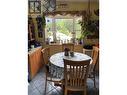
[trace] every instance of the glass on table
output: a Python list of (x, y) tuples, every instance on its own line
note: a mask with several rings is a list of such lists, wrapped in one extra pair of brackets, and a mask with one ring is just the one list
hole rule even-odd
[(70, 51), (70, 56), (73, 57), (74, 57), (74, 52), (72, 51)]

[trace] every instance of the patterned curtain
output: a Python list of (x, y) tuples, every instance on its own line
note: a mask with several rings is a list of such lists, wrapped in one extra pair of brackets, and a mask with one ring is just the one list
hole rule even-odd
[(51, 12), (55, 11), (56, 7), (56, 0), (42, 0), (42, 11), (48, 13), (46, 12)]
[(78, 16), (82, 16), (86, 15), (86, 11), (85, 10), (83, 11), (60, 11), (48, 12), (44, 12), (45, 15), (50, 16), (48, 15), (54, 16), (59, 14), (60, 15), (67, 16), (65, 15)]
[(56, 0), (28, 0), (29, 8), (29, 13), (32, 14), (40, 14), (44, 12), (51, 12), (55, 11), (56, 7)]

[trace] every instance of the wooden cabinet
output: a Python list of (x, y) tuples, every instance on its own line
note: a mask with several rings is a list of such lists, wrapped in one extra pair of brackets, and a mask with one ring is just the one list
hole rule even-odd
[[(50, 56), (56, 53), (61, 52), (62, 52), (62, 45), (60, 44), (50, 44), (52, 45), (47, 45), (44, 47), (49, 47), (50, 49)], [(77, 52), (81, 52), (82, 54), (83, 50), (83, 46), (81, 45), (74, 45), (74, 51)]]
[(62, 51), (62, 45), (49, 45), (50, 49), (50, 55), (53, 55), (54, 54)]
[(83, 49), (83, 53), (89, 55), (87, 56), (91, 56), (92, 50), (93, 49)]
[(38, 47), (34, 49), (30, 51), (29, 50), (28, 57), (28, 64), (29, 76), (29, 80), (30, 80), (35, 76), (42, 66), (42, 58), (41, 49), (43, 48), (40, 47)]
[(83, 45), (79, 45), (81, 44), (77, 45), (74, 45), (74, 51), (77, 52), (78, 52), (82, 53), (83, 51)]

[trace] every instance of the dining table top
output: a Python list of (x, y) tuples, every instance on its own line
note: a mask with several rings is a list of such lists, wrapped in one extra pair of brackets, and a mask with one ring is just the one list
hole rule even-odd
[[(56, 66), (61, 67), (65, 68), (64, 67), (64, 63), (63, 59), (65, 59), (75, 61), (81, 61), (92, 59), (91, 57), (83, 53), (75, 52), (74, 51), (74, 56), (73, 57), (69, 56), (65, 56), (64, 53), (65, 52), (61, 52), (57, 53), (51, 56), (49, 60), (50, 60), (50, 62)], [(93, 60), (91, 60), (91, 61), (92, 61)]]

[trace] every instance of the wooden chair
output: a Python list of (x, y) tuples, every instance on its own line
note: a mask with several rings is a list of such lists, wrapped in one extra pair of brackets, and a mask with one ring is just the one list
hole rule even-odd
[(64, 58), (64, 76), (65, 80), (64, 83), (65, 87), (65, 91), (64, 95), (67, 95), (67, 91), (69, 90), (72, 91), (84, 91), (84, 95), (86, 95), (86, 82), (89, 69), (90, 60), (80, 61), (75, 61), (65, 60)]
[[(42, 52), (42, 56), (44, 64), (44, 67), (46, 75), (45, 88), (45, 95), (46, 95), (47, 82), (49, 81), (55, 83), (53, 84), (58, 84), (62, 83), (62, 79), (58, 78), (53, 76), (53, 71), (51, 65), (50, 61), (49, 63), (50, 53), (50, 49), (49, 48), (45, 48), (41, 50)], [(57, 90), (52, 84), (51, 84), (53, 88)], [(53, 90), (53, 89), (52, 88), (52, 90)], [(50, 91), (49, 90), (49, 92), (50, 92)], [(59, 92), (59, 91), (58, 90), (58, 92)]]
[(88, 78), (91, 78), (94, 82), (94, 88), (96, 88), (96, 79), (95, 81), (96, 70), (97, 64), (99, 60), (99, 48), (94, 46), (93, 45), (93, 49), (91, 55), (93, 61), (92, 62), (89, 73)]
[(62, 44), (62, 50), (63, 52), (65, 48), (69, 48), (71, 50), (69, 51), (74, 51), (74, 44), (72, 43), (67, 43), (65, 44), (66, 43)]

